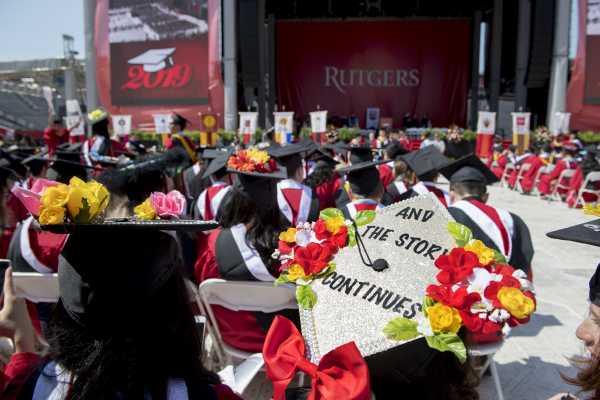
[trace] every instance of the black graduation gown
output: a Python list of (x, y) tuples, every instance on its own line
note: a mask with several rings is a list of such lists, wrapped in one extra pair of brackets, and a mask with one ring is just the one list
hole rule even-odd
[(199, 196), (210, 184), (210, 178), (202, 178), (205, 168), (203, 165), (200, 169), (197, 175), (194, 171), (194, 167), (192, 166), (183, 171), (183, 181), (187, 197), (191, 206), (197, 200)]
[[(512, 240), (512, 251), (511, 256), (507, 263), (514, 267), (520, 269), (529, 274), (531, 270), (531, 264), (534, 253), (533, 245), (528, 227), (521, 218), (511, 212), (510, 214), (513, 219), (514, 229)], [(482, 241), (488, 247), (500, 251), (494, 242), (463, 210), (449, 206), (448, 211), (457, 222), (466, 226), (472, 231), (474, 238)]]

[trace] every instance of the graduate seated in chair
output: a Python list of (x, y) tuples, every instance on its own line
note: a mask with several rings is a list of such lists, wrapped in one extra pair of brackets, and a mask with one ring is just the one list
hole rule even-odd
[(487, 203), (488, 199), (487, 186), (498, 181), (494, 173), (488, 168), (475, 156), (471, 155), (450, 164), (441, 171), (450, 181), (450, 195), (452, 199), (452, 205), (447, 209), (455, 220), (471, 229), (474, 238), (480, 240), (488, 247), (498, 251), (507, 259), (509, 264), (524, 271), (532, 279), (531, 264), (534, 255), (534, 251), (529, 229), (520, 217), (505, 210), (491, 206)]
[[(574, 158), (578, 151), (577, 146), (568, 143), (563, 146), (561, 159), (556, 164), (556, 165), (549, 174), (543, 174), (540, 178), (537, 188), (540, 193), (543, 197), (548, 196), (552, 193), (554, 186), (557, 184), (561, 174), (564, 170), (575, 169), (577, 164)], [(559, 184), (568, 186), (571, 178), (562, 178)], [(558, 188), (558, 194), (564, 197), (567, 193), (567, 189), (562, 189)]]
[[(279, 234), (287, 225), (277, 206), (277, 181), (286, 178), (285, 167), (276, 164), (267, 152), (253, 149), (239, 151), (230, 157), (227, 164), (229, 173), (235, 174), (237, 180), (221, 209), (220, 222), (222, 228), (214, 231), (208, 236), (208, 246), (200, 251), (195, 267), (194, 275), (197, 283), (212, 278), (240, 281), (275, 281), (279, 274), (279, 263), (271, 257), (278, 246)], [(268, 329), (275, 314), (233, 311), (215, 305), (213, 309), (224, 341), (231, 346), (248, 352), (260, 352)], [(281, 312), (291, 319), (298, 320), (297, 310)]]

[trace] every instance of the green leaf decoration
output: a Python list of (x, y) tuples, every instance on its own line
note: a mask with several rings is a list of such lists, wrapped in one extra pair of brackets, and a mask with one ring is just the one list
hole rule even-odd
[(276, 287), (283, 284), (290, 283), (287, 274), (281, 273), (274, 283)]
[(423, 303), (424, 308), (424, 312), (426, 312), (427, 309), (435, 304), (435, 301), (430, 297), (425, 295)]
[(78, 224), (85, 224), (89, 223), (91, 218), (90, 213), (90, 208), (86, 199), (82, 197), (82, 206), (79, 212), (75, 218), (74, 217), (74, 222)]
[(417, 330), (418, 323), (415, 321), (404, 318), (395, 318), (387, 323), (383, 330), (384, 335), (391, 340), (400, 341), (404, 341), (416, 338), (419, 334)]
[(321, 218), (325, 220), (332, 218), (339, 217), (345, 218), (342, 212), (342, 211), (336, 208), (328, 208), (323, 210), (322, 210), (319, 216)]
[(455, 240), (457, 246), (462, 247), (468, 244), (473, 238), (471, 230), (467, 227), (461, 224), (454, 222), (448, 222), (448, 231)]
[(354, 219), (357, 226), (363, 226), (368, 224), (372, 222), (375, 218), (376, 213), (372, 210), (365, 210), (363, 211), (359, 211)]
[(507, 262), (507, 261), (504, 255), (500, 252), (498, 250), (494, 250), (494, 260), (498, 263), (506, 264)]
[(456, 334), (447, 333), (445, 334), (439, 334), (432, 336), (427, 336), (426, 340), (429, 346), (430, 347), (439, 351), (444, 352), (448, 351), (454, 354), (462, 364), (466, 361), (467, 357), (467, 351), (465, 346), (463, 342), (460, 337)]
[(351, 226), (348, 226), (348, 245), (349, 247), (353, 247), (356, 246), (357, 242), (356, 239), (356, 230), (354, 226), (353, 225), (349, 225)]
[(297, 286), (296, 291), (296, 298), (299, 305), (304, 309), (309, 310), (313, 308), (317, 301), (317, 297), (316, 294), (309, 285), (304, 285), (300, 286)]
[(324, 278), (334, 272), (335, 272), (336, 268), (336, 264), (334, 262), (330, 262), (327, 267), (327, 268), (317, 275), (316, 274), (316, 278)]

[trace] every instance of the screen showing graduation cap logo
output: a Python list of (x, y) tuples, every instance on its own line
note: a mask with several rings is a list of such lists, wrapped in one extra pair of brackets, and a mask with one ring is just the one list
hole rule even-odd
[(134, 65), (141, 65), (144, 71), (150, 73), (159, 71), (174, 65), (172, 56), (176, 49), (174, 48), (165, 48), (161, 49), (150, 49), (139, 55), (130, 59), (127, 64)]

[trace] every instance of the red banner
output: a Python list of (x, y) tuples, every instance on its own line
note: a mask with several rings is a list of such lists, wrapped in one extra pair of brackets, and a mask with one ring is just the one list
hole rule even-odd
[(467, 19), (452, 20), (304, 22), (282, 21), (277, 23), (277, 65), (278, 103), (302, 116), (315, 109), (317, 105), (329, 111), (329, 116), (348, 117), (352, 115), (359, 117), (363, 127), (366, 108), (379, 107), (383, 118), (393, 117), (395, 127), (399, 126), (405, 112), (420, 117), (427, 116), (435, 126), (445, 126), (451, 123), (464, 124), (466, 119), (468, 82), (470, 66), (470, 25)]
[(219, 0), (157, 0), (150, 2), (143, 0), (97, 0), (95, 34), (98, 90), (101, 104), (112, 113), (132, 115), (132, 122), (135, 127), (153, 123), (152, 115), (158, 113), (178, 112), (192, 122), (188, 129), (198, 129), (200, 125), (198, 114), (204, 112), (214, 112), (222, 115), (223, 103), (223, 86), (221, 77), (219, 35), (218, 31), (220, 14)]
[(600, 12), (600, 6), (597, 2), (585, 0), (579, 0), (579, 25), (577, 54), (573, 66), (567, 94), (567, 111), (571, 113), (570, 125), (571, 129), (582, 130), (600, 130), (600, 21), (596, 17)]

